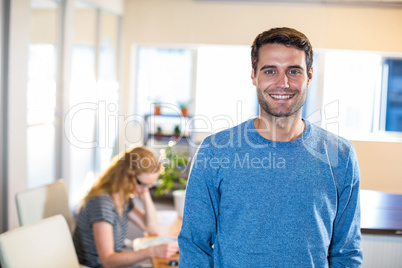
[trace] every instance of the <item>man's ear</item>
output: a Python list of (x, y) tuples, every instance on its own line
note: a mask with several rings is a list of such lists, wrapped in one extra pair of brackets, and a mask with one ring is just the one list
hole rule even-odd
[(251, 76), (252, 82), (255, 87), (256, 85), (255, 78), (255, 74), (254, 69), (252, 69)]
[(308, 73), (308, 80), (307, 85), (308, 87), (311, 82), (313, 77), (313, 68), (312, 66)]

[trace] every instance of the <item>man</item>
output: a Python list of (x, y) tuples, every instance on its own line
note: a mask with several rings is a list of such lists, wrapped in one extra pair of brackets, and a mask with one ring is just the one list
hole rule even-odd
[(274, 28), (257, 36), (252, 46), (252, 81), (256, 87), (260, 110), (260, 115), (233, 128), (219, 132), (206, 138), (201, 145), (193, 164), (187, 188), (182, 228), (179, 237), (181, 267), (326, 267), (360, 267), (362, 262), (362, 251), (360, 245), (359, 169), (354, 148), (350, 142), (312, 124), (301, 117), (307, 89), (312, 79), (313, 71), (312, 67), (313, 55), (311, 44), (304, 34), (289, 28)]

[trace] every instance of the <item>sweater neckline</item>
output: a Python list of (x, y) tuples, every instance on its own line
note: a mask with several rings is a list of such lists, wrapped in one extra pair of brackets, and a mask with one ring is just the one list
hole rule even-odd
[(285, 142), (273, 141), (265, 138), (260, 135), (257, 130), (254, 126), (254, 120), (258, 117), (254, 117), (247, 121), (246, 126), (247, 131), (249, 136), (253, 139), (260, 144), (265, 144), (269, 146), (280, 148), (286, 148), (293, 147), (301, 145), (310, 137), (311, 133), (311, 123), (307, 120), (302, 118), (305, 124), (305, 128), (301, 136), (296, 139), (296, 140)]

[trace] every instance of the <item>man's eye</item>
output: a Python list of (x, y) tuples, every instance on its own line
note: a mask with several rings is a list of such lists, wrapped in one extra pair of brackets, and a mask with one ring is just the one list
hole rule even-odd
[(300, 70), (296, 69), (292, 70), (290, 70), (289, 73), (292, 74), (300, 74), (301, 73)]
[(265, 73), (268, 74), (272, 74), (275, 72), (272, 70), (266, 70)]

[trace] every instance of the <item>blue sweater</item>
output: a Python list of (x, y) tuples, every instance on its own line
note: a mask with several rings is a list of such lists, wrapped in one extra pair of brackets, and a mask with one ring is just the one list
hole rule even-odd
[(179, 236), (180, 256), (180, 267), (234, 267), (238, 268), (251, 267), (360, 267), (362, 262), (362, 252), (360, 248), (361, 232), (360, 234), (359, 170), (356, 156), (352, 143), (311, 124), (305, 120), (306, 126), (304, 133), (296, 140), (289, 142), (275, 142), (262, 138), (256, 130), (251, 119), (233, 128), (211, 135), (203, 141), (193, 162), (187, 189), (182, 229)]

